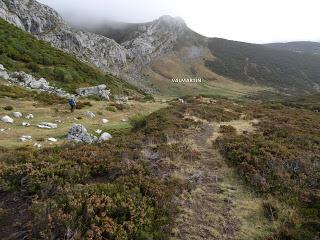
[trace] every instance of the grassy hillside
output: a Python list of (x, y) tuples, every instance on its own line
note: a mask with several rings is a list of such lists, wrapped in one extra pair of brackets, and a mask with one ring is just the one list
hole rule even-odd
[(299, 54), (294, 52), (278, 50), (259, 45), (225, 40), (222, 39), (215, 38), (208, 40), (208, 45), (213, 55), (218, 59), (206, 61), (206, 66), (216, 73), (229, 77), (240, 82), (258, 84), (272, 87), (293, 90), (297, 92), (306, 91), (315, 91), (314, 83), (319, 84), (320, 82), (320, 57), (306, 54)]
[(23, 71), (39, 77), (44, 77), (50, 82), (69, 91), (72, 91), (80, 87), (102, 84), (106, 84), (111, 89), (113, 93), (137, 93), (138, 90), (121, 79), (102, 73), (101, 71), (94, 67), (81, 62), (71, 55), (54, 48), (48, 43), (38, 40), (31, 35), (12, 25), (1, 19), (0, 20), (0, 64), (3, 64), (9, 71)]

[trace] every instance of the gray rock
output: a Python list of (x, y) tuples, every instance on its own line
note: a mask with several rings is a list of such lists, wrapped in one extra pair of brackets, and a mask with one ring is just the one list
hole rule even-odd
[(41, 148), (42, 146), (42, 144), (36, 143), (35, 142), (34, 147)]
[(55, 142), (59, 141), (55, 138), (51, 137), (51, 138), (46, 139), (51, 142)]
[(94, 86), (95, 87), (80, 88), (76, 90), (76, 93), (81, 96), (90, 96), (94, 95), (108, 100), (110, 99), (110, 90), (107, 90), (107, 86), (103, 84), (102, 85)]
[(27, 141), (31, 141), (32, 139), (32, 137), (30, 136), (21, 136), (19, 139), (23, 142)]
[(24, 117), (27, 119), (33, 119), (34, 117), (34, 115), (33, 114), (29, 114)]
[(58, 125), (53, 123), (42, 122), (37, 125), (39, 128), (46, 129), (55, 129), (59, 126)]
[(6, 116), (1, 117), (1, 121), (3, 121), (3, 122), (12, 124), (14, 121), (12, 118), (6, 115)]
[(12, 115), (16, 118), (21, 118), (23, 116), (22, 113), (18, 112), (12, 112)]
[(106, 132), (104, 132), (99, 138), (98, 142), (102, 142), (107, 141), (112, 138), (111, 134), (110, 134)]
[(88, 111), (84, 113), (85, 116), (91, 118), (95, 118), (95, 114), (93, 112), (89, 111)]
[(97, 138), (89, 134), (84, 126), (80, 124), (75, 124), (68, 130), (67, 140), (70, 141), (78, 143), (82, 143), (91, 144), (97, 141)]
[(27, 127), (31, 126), (30, 125), (30, 123), (26, 122), (22, 122), (22, 126)]
[(107, 123), (110, 121), (107, 119), (102, 119), (102, 123), (106, 124)]
[(0, 64), (0, 78), (4, 78), (2, 79), (7, 80), (9, 79), (9, 75), (6, 70), (2, 64)]

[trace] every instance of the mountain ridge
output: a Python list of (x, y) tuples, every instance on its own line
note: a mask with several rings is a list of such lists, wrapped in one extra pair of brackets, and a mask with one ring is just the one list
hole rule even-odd
[[(129, 25), (119, 32), (114, 31), (108, 34), (108, 29), (75, 29), (70, 27), (60, 16), (57, 12), (49, 7), (32, 0), (2, 0), (0, 4), (0, 17), (31, 33), (39, 39), (49, 42), (54, 46), (67, 52), (75, 55), (81, 60), (95, 65), (104, 71), (123, 78), (141, 88), (160, 93), (175, 89), (174, 95), (184, 94), (189, 88), (198, 93), (209, 92), (216, 87), (220, 88), (225, 86), (229, 87), (237, 82), (239, 88), (249, 88), (266, 87), (281, 91), (310, 93), (319, 91), (320, 73), (317, 68), (320, 64), (320, 57), (274, 49), (262, 45), (245, 43), (215, 38), (208, 38), (200, 35), (188, 28), (184, 21), (179, 18), (164, 16), (148, 23)], [(204, 84), (191, 86), (172, 85), (171, 78), (193, 78), (195, 77), (204, 79)], [(105, 36), (99, 35), (104, 32)]]

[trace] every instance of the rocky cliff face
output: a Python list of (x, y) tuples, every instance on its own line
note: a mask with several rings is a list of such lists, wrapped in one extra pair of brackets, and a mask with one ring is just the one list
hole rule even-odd
[(34, 0), (0, 0), (0, 17), (13, 24), (31, 33), (40, 39), (49, 42), (54, 46), (67, 52), (74, 54), (82, 60), (95, 65), (106, 72), (119, 76), (123, 73), (126, 73), (127, 77), (134, 80), (141, 78), (137, 72), (142, 66), (149, 63), (152, 59), (165, 53), (172, 49), (179, 35), (182, 34), (185, 28), (185, 23), (181, 20), (166, 16), (145, 25), (139, 26), (136, 38), (120, 44), (109, 38), (89, 32), (82, 31), (78, 31), (68, 26), (55, 10)]

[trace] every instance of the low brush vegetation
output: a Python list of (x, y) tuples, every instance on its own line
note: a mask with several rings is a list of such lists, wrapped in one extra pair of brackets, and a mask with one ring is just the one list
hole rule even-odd
[[(169, 107), (155, 112), (148, 116), (137, 115), (129, 119), (134, 128), (115, 135), (111, 141), (105, 143), (90, 145), (75, 145), (71, 144), (38, 150), (28, 148), (8, 149), (0, 148), (0, 189), (1, 193), (0, 220), (2, 227), (0, 236), (4, 236), (5, 231), (26, 231), (27, 236), (38, 239), (170, 239), (172, 224), (178, 211), (175, 200), (182, 191), (192, 191), (197, 185), (182, 177), (174, 176), (178, 166), (173, 164), (180, 159), (188, 161), (201, 161), (201, 155), (182, 140), (191, 132), (202, 126), (201, 121), (216, 122), (223, 122), (219, 130), (220, 137), (212, 143), (215, 148), (219, 148), (229, 163), (243, 180), (243, 184), (254, 191), (259, 198), (264, 199), (261, 204), (261, 213), (274, 231), (262, 239), (275, 240), (315, 240), (319, 235), (320, 217), (319, 186), (320, 174), (319, 163), (320, 149), (319, 114), (307, 109), (290, 108), (282, 104), (263, 104), (252, 101), (240, 101), (236, 102), (222, 99), (211, 100), (201, 97), (187, 97), (184, 104), (173, 101)], [(256, 131), (239, 134), (235, 126), (226, 123), (241, 119), (258, 120), (253, 122)], [(290, 213), (284, 213), (282, 205), (289, 205)], [(21, 211), (13, 211), (17, 207)]]
[(106, 84), (113, 94), (138, 94), (142, 95), (142, 93), (136, 88), (122, 80), (113, 76), (103, 73), (93, 66), (83, 63), (75, 57), (53, 47), (48, 43), (38, 40), (30, 34), (0, 19), (0, 64), (4, 65), (9, 71), (24, 71), (37, 77), (44, 77), (51, 83), (68, 91), (71, 92), (80, 87), (84, 87), (102, 84)]
[[(232, 132), (223, 131), (225, 134), (217, 140), (217, 142), (222, 152), (230, 162), (238, 171), (241, 177), (255, 189), (260, 194), (265, 195), (272, 194), (290, 206), (294, 206), (297, 210), (299, 216), (293, 217), (289, 215), (287, 220), (279, 230), (279, 233), (269, 238), (272, 239), (317, 239), (316, 236), (319, 236), (320, 222), (320, 169), (319, 165), (320, 157), (320, 131), (319, 127), (320, 115), (309, 110), (293, 108), (290, 108), (280, 103), (276, 104), (259, 104), (251, 103), (244, 106), (243, 111), (247, 114), (249, 118), (256, 118), (261, 121), (256, 125), (257, 131), (253, 133), (242, 135), (237, 135)], [(272, 203), (268, 203), (263, 207), (269, 218), (273, 220), (276, 216), (276, 209), (272, 208)], [(286, 103), (286, 105), (291, 105), (291, 103)]]

